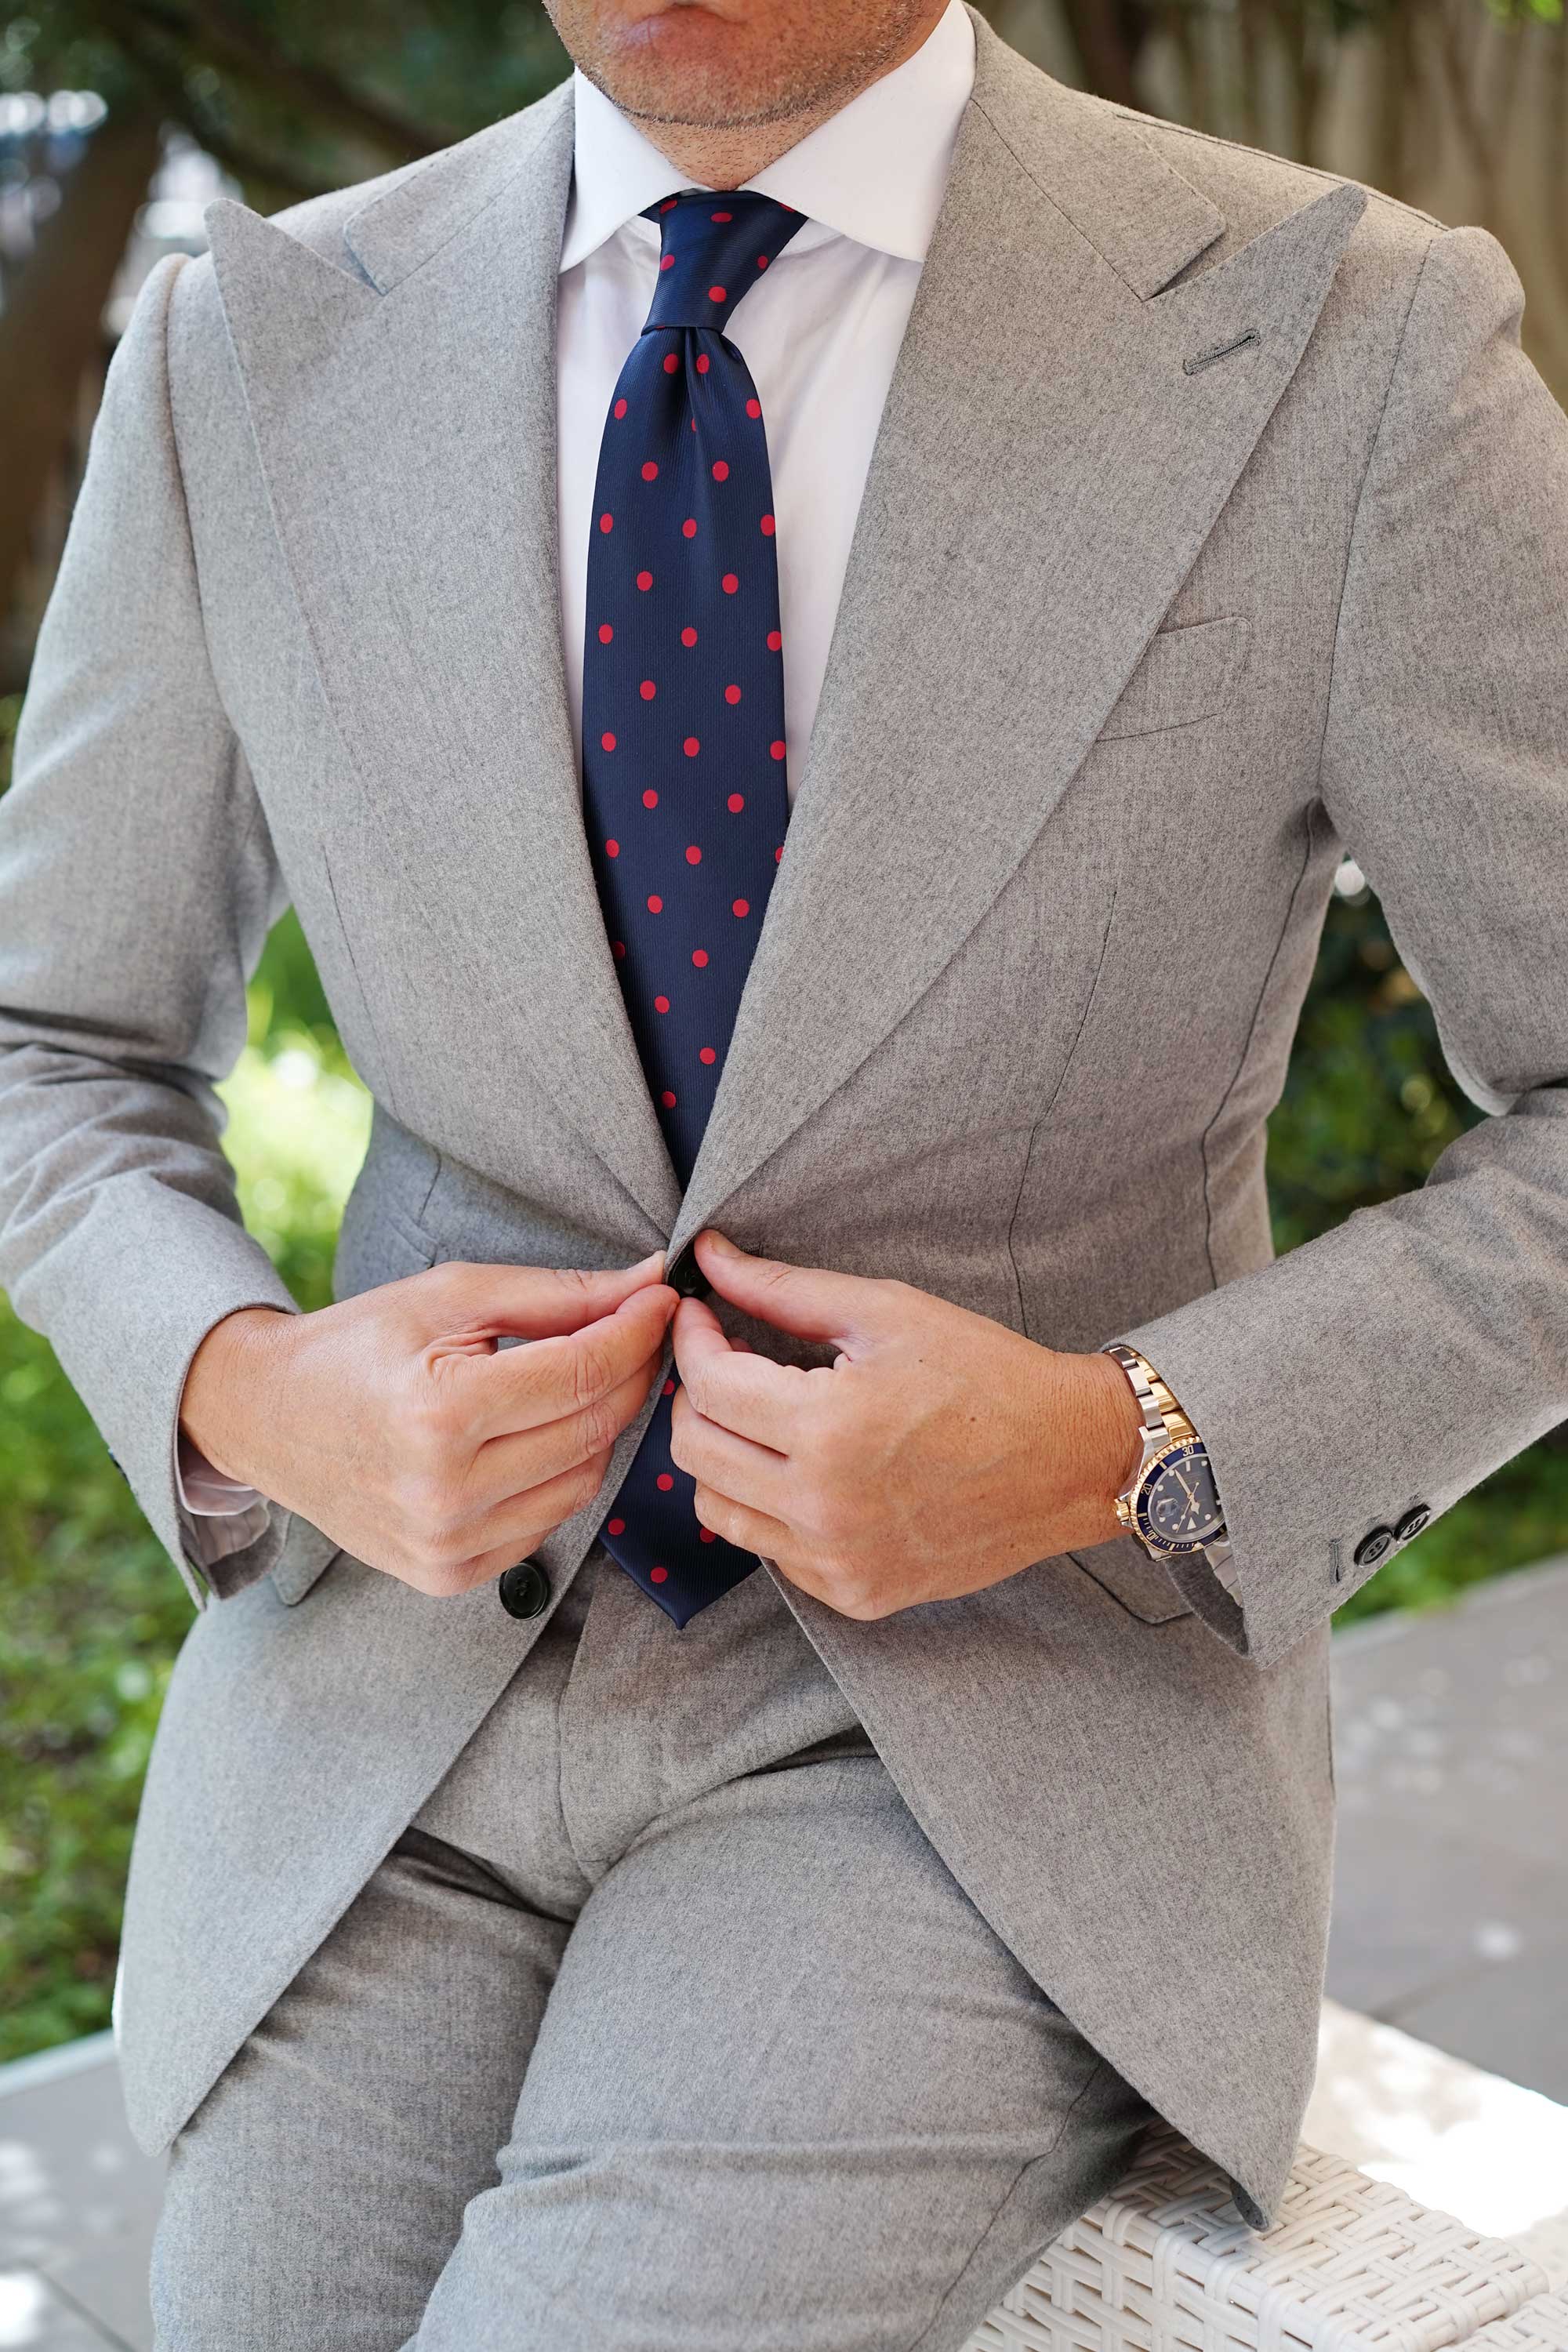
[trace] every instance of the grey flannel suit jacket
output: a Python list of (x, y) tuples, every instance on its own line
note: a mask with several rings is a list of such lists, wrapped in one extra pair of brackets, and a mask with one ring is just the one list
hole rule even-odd
[[(293, 899), (377, 1114), (337, 1269), (344, 1294), (444, 1259), (620, 1264), (715, 1221), (752, 1249), (919, 1285), (1066, 1349), (1128, 1337), (1161, 1368), (1208, 1440), (1234, 1537), (1238, 1600), (1201, 1569), (1173, 1579), (1126, 1540), (870, 1624), (787, 1596), (939, 1853), (1025, 1967), (1143, 2094), (1271, 2212), (1310, 2086), (1331, 1874), (1327, 1621), (1368, 1573), (1357, 1544), (1419, 1501), (1439, 1510), (1568, 1412), (1568, 425), (1518, 347), (1521, 286), (1497, 244), (1324, 175), (1115, 110), (1046, 79), (977, 24), (978, 76), (867, 485), (812, 750), (710, 1127), (684, 1196), (664, 1153), (609, 961), (578, 810), (554, 595), (552, 317), (573, 131), (566, 89), (417, 165), (266, 218), (226, 200), (208, 208), (211, 257), (159, 263), (116, 354), (0, 814), (0, 1280), (59, 1353), (202, 1606), (174, 1678), (142, 1811), (128, 1921), (121, 2022), (134, 2122), (149, 2146), (167, 2138), (365, 1879), (492, 1704), (534, 1638), (484, 1591), (438, 1603), (370, 1571), (282, 1511), (205, 1587), (188, 1561), (172, 1475), (176, 1399), (192, 1351), (223, 1313), (288, 1295), (238, 1219), (212, 1094), (243, 1041), (243, 987), (270, 920)], [(1346, 845), (1367, 871), (1486, 1122), (1446, 1152), (1426, 1187), (1271, 1264), (1262, 1155), (1335, 866)], [(598, 1502), (543, 1547), (558, 1590), (591, 1541)]]

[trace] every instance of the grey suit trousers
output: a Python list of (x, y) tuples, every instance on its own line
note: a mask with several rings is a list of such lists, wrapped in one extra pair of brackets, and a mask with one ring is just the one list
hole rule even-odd
[(160, 2352), (952, 2352), (1048, 2242), (1125, 2170), (1152, 2110), (1034, 1984), (938, 1859), (771, 1580), (758, 1573), (679, 1633), (595, 1546), (529, 1659), (388, 1858), (226, 2069), (176, 2140), (153, 2272)]

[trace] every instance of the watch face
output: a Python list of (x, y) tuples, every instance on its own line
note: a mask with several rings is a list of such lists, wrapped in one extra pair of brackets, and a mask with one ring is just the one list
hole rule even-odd
[(1148, 1541), (1163, 1551), (1191, 1552), (1220, 1533), (1224, 1520), (1205, 1447), (1196, 1441), (1183, 1441), (1165, 1448), (1151, 1464), (1137, 1498), (1137, 1524)]

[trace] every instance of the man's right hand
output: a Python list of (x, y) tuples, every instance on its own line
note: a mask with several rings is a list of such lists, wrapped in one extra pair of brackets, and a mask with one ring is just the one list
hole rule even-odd
[[(267, 1307), (240, 1309), (213, 1327), (193, 1357), (181, 1400), (180, 1428), (216, 1467), (305, 1517), (358, 1558), (430, 1595), (453, 1596), (503, 1572), (596, 1494), (618, 1433), (637, 1415), (658, 1370), (666, 1328), (677, 1304), (658, 1253), (631, 1268), (589, 1273), (452, 1263), (391, 1283), (314, 1312), (294, 1316)], [(498, 1349), (501, 1336), (533, 1343)]]

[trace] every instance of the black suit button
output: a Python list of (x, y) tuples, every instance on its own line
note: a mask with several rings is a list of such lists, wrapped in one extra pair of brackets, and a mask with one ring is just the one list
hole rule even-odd
[(1394, 1531), (1387, 1527), (1380, 1525), (1371, 1529), (1355, 1548), (1352, 1557), (1356, 1566), (1370, 1566), (1381, 1559), (1392, 1548), (1394, 1540)]
[(1401, 1543), (1407, 1542), (1423, 1530), (1432, 1517), (1430, 1508), (1423, 1503), (1413, 1507), (1398, 1520), (1394, 1530), (1396, 1540)]
[(673, 1264), (667, 1268), (665, 1281), (683, 1297), (704, 1298), (710, 1295), (710, 1286), (696, 1258), (692, 1243), (689, 1242), (678, 1255)]
[(526, 1558), (506, 1570), (500, 1577), (498, 1590), (501, 1604), (510, 1615), (521, 1621), (539, 1615), (552, 1598), (550, 1580), (542, 1568), (532, 1558)]

